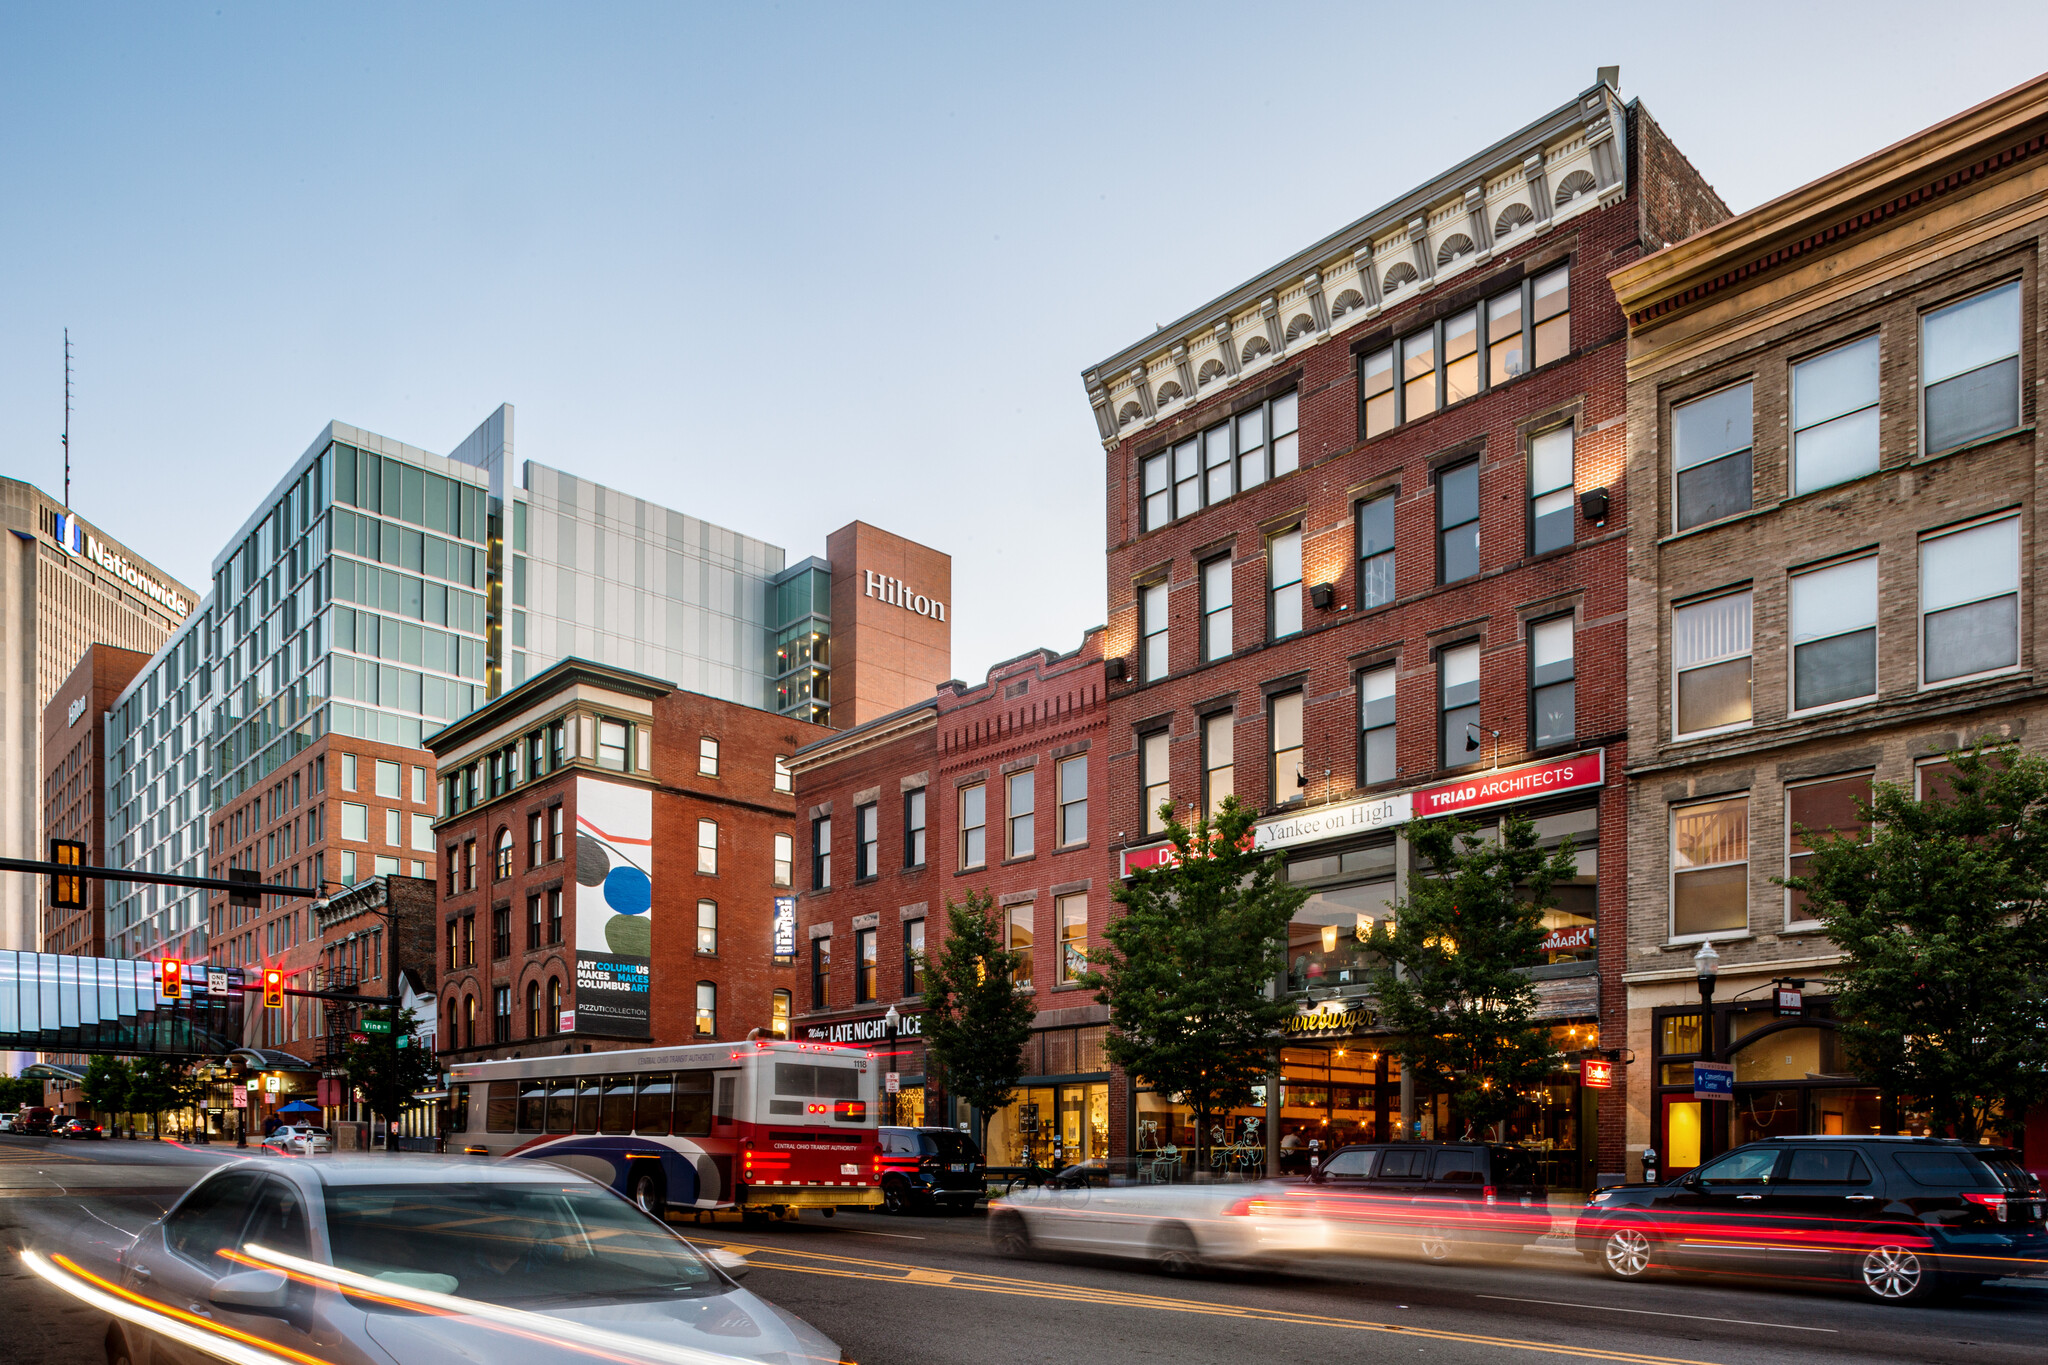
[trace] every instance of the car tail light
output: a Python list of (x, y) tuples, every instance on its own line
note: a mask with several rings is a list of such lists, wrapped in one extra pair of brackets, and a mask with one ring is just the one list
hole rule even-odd
[(1490, 1184), (1483, 1187), (1483, 1192), (1484, 1202), (1488, 1205), (1495, 1205), (1497, 1202), (1497, 1194), (1496, 1187)]
[(1984, 1208), (1992, 1213), (1996, 1221), (2003, 1222), (2008, 1218), (2008, 1200), (2004, 1194), (1990, 1194), (1970, 1192), (1964, 1192), (1962, 1196), (1965, 1200)]
[(1249, 1216), (1253, 1214), (1255, 1201), (1250, 1198), (1240, 1198), (1227, 1205), (1221, 1212), (1223, 1216)]

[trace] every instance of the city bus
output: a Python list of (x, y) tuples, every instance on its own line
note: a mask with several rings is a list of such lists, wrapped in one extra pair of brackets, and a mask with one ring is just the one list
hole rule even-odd
[(856, 1047), (762, 1039), (745, 1042), (650, 1048), (457, 1064), (450, 1069), (450, 1140), (495, 1159), (548, 1161), (603, 1181), (660, 1218), (670, 1210), (702, 1215), (731, 1210), (779, 1215), (802, 1209), (881, 1205), (877, 1071), (867, 1051)]

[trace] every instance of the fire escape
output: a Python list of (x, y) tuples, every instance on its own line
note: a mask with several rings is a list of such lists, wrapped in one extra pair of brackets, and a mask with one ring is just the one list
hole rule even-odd
[[(332, 999), (324, 1001), (324, 1027), (321, 1051), (315, 1062), (323, 1074), (338, 1075), (345, 1070), (348, 1038), (355, 1029), (356, 1017), (360, 1006)], [(316, 987), (321, 991), (356, 992), (361, 982), (360, 972), (353, 965), (320, 968), (316, 974)]]

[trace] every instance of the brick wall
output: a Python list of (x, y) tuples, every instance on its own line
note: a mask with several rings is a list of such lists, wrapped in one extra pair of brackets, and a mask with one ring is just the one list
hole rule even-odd
[(1640, 208), (1641, 234), (1644, 250), (1654, 250), (1685, 239), (1730, 217), (1730, 209), (1698, 170), (1665, 134), (1658, 123), (1639, 102), (1629, 105), (1631, 179)]

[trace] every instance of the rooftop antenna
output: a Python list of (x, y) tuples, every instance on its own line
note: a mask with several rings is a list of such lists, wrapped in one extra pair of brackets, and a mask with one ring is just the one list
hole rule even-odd
[(70, 504), (71, 464), (69, 442), (69, 430), (72, 408), (72, 354), (67, 327), (64, 332), (65, 419), (62, 439), (64, 459), (64, 505), (68, 514)]

